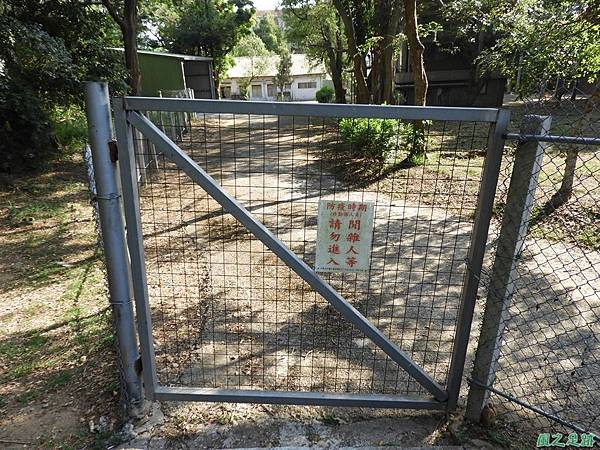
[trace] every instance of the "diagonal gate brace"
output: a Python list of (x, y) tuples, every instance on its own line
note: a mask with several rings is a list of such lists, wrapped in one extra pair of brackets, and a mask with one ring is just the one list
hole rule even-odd
[(270, 231), (236, 200), (223, 190), (216, 181), (150, 121), (145, 117), (134, 111), (129, 111), (127, 115), (127, 120), (140, 131), (173, 162), (222, 206), (227, 212), (231, 214), (255, 236), (261, 241), (328, 302), (344, 317), (356, 326), (376, 345), (439, 401), (442, 402), (448, 400), (448, 395), (444, 388), (431, 377), (404, 352), (392, 342), (388, 338), (301, 259), (289, 249)]

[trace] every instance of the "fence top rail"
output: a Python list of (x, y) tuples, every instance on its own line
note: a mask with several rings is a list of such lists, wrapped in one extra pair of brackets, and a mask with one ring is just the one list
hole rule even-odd
[(570, 136), (541, 135), (510, 133), (506, 133), (504, 137), (509, 140), (526, 141), (534, 141), (552, 143), (561, 143), (577, 145), (593, 145), (600, 146), (600, 137)]
[(195, 99), (144, 97), (124, 97), (125, 109), (141, 111), (157, 111), (211, 113), (262, 115), (292, 116), (332, 117), (339, 118), (375, 118), (417, 120), (428, 120), (496, 123), (499, 109), (495, 108), (437, 107), (346, 104), (328, 104), (289, 102), (267, 102)]

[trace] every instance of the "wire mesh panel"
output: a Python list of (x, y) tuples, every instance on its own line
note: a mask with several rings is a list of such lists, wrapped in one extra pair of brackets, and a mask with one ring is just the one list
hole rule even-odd
[[(544, 152), (527, 235), (518, 258), (510, 307), (502, 321), (504, 329), (494, 388), (500, 392), (492, 395), (492, 403), (505, 424), (526, 425), (536, 433), (543, 429), (559, 430), (600, 431), (600, 410), (597, 401), (600, 387), (600, 146), (555, 143), (544, 143)], [(596, 91), (588, 92), (573, 91), (571, 98), (559, 98), (546, 92), (540, 98), (515, 101), (509, 105), (515, 111), (513, 129), (517, 132), (523, 114), (536, 114), (553, 117), (550, 135), (595, 138), (600, 136), (600, 112)], [(497, 223), (490, 235), (490, 247), (494, 247), (498, 238), (499, 222), (503, 218), (515, 148), (507, 149), (495, 207)], [(481, 298), (485, 299), (490, 283), (489, 274), (483, 277)], [(562, 427), (544, 414), (563, 422)]]
[[(431, 121), (412, 123), (396, 120), (267, 115), (197, 113), (190, 116), (179, 145), (188, 155), (308, 265), (314, 267), (319, 199), (374, 203), (373, 240), (369, 270), (363, 273), (322, 273), (324, 279), (441, 385), (447, 382), (462, 288), (486, 149), (492, 125), (488, 122)], [(157, 168), (139, 183), (140, 208), (156, 357), (158, 382), (165, 386), (294, 391), (430, 395), (326, 301), (163, 154), (157, 153)], [(425, 153), (415, 165), (414, 150), (421, 143)], [(137, 153), (149, 146), (135, 145)]]

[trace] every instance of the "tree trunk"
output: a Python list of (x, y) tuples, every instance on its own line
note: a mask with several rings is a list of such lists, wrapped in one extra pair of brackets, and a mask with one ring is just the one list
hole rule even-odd
[(331, 74), (335, 95), (335, 102), (341, 104), (346, 103), (346, 91), (343, 86), (343, 57), (344, 53), (343, 46), (339, 32), (331, 33), (321, 28), (321, 35), (325, 44), (325, 51), (327, 55), (327, 60), (329, 72)]
[[(424, 61), (424, 46), (419, 38), (416, 7), (416, 0), (404, 0), (404, 6), (406, 33), (408, 40), (414, 83), (414, 104), (418, 106), (425, 106), (426, 102), (428, 83)], [(415, 121), (413, 124), (414, 131), (413, 136), (413, 140), (409, 154), (405, 162), (411, 165), (415, 165), (424, 163), (426, 158), (425, 147), (425, 125), (423, 121)]]
[(382, 60), (382, 98), (384, 103), (391, 104), (395, 104), (396, 100), (394, 96), (395, 86), (395, 72), (394, 50), (390, 39), (389, 45), (384, 50), (384, 54)]
[(578, 88), (578, 80), (573, 80), (572, 84), (571, 85), (571, 92), (570, 99), (571, 101), (575, 101), (577, 96)]
[(128, 80), (129, 90), (131, 95), (141, 95), (141, 75), (139, 65), (139, 59), (137, 51), (137, 25), (138, 21), (137, 0), (125, 0), (124, 3), (123, 15), (121, 16), (117, 9), (116, 5), (110, 0), (101, 0), (103, 4), (112, 18), (118, 25), (122, 34), (125, 60), (125, 64), (128, 71)]
[(381, 71), (382, 67), (382, 44), (379, 40), (371, 49), (371, 68), (368, 79), (370, 92), (371, 92), (371, 101), (375, 104), (383, 104), (382, 91), (382, 75)]
[(214, 75), (214, 80), (217, 99), (221, 99), (221, 95), (220, 86), (221, 82), (217, 72), (215, 70), (213, 71)]
[(414, 83), (414, 89), (415, 99), (414, 104), (418, 106), (425, 106), (428, 86), (427, 76), (425, 71), (424, 56), (424, 46), (421, 41), (418, 34), (418, 26), (416, 8), (416, 0), (404, 0), (405, 10), (405, 17), (406, 33), (408, 40)]
[[(564, 173), (560, 188), (558, 190), (547, 203), (543, 206), (541, 214), (536, 217), (535, 222), (538, 222), (551, 214), (556, 210), (568, 202), (572, 196), (576, 169), (579, 151), (578, 146), (570, 146), (567, 152), (565, 163)], [(574, 128), (574, 134), (580, 134), (585, 120), (588, 120), (590, 115), (600, 106), (600, 84), (598, 84), (593, 93), (587, 100), (583, 113)]]
[(137, 50), (137, 25), (138, 21), (137, 4), (137, 0), (125, 0), (124, 7), (124, 23), (123, 35), (125, 58), (127, 68), (129, 72), (129, 86), (131, 95), (140, 95), (142, 90), (141, 85), (141, 75), (139, 65), (139, 60)]
[(331, 48), (327, 50), (328, 56), (329, 68), (332, 80), (334, 86), (335, 98), (336, 103), (346, 103), (346, 92), (343, 86), (343, 63), (341, 55), (334, 49)]
[(398, 33), (400, 28), (400, 21), (402, 8), (400, 0), (377, 0), (375, 13), (377, 22), (376, 34), (381, 38), (373, 48), (373, 62), (371, 74), (371, 92), (374, 103), (380, 104), (384, 103), (391, 104), (395, 102), (394, 95), (395, 79), (394, 49), (393, 46), (395, 37)]
[(356, 36), (352, 19), (340, 0), (333, 0), (333, 4), (341, 18), (344, 25), (344, 29), (346, 34), (348, 46), (348, 51), (351, 58), (354, 74), (356, 90), (356, 99), (357, 103), (370, 103), (371, 97), (367, 83), (366, 70), (366, 63), (364, 55), (359, 52)]
[(124, 44), (125, 62), (129, 75), (128, 82), (130, 95), (141, 95), (141, 75), (139, 67), (139, 62), (137, 50), (137, 45), (135, 37), (135, 32), (128, 30), (124, 30), (123, 33)]

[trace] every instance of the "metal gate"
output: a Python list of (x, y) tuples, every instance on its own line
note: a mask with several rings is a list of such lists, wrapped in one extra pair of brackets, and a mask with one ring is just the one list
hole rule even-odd
[[(454, 410), (459, 394), (473, 314), (509, 114), (498, 109), (301, 104), (125, 97), (113, 99), (127, 239), (141, 350), (143, 378), (146, 396), (158, 400), (193, 400)], [(370, 266), (366, 273), (316, 273), (314, 268), (318, 205), (320, 199), (369, 202), (375, 205)], [(164, 113), (179, 113), (185, 118), (181, 131), (173, 141), (160, 129)], [(407, 154), (420, 136), (428, 157), (418, 165), (407, 163)], [(383, 157), (366, 154), (363, 150), (385, 135)], [(361, 144), (352, 136), (357, 130), (371, 139)]]

